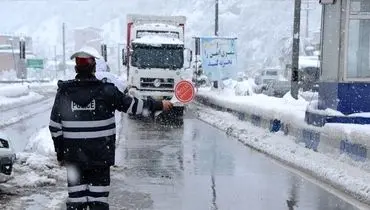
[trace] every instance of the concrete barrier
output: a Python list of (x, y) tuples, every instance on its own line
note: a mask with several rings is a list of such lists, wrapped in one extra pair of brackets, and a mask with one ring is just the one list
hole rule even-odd
[(365, 162), (369, 161), (370, 157), (369, 151), (370, 147), (370, 133), (364, 133), (360, 136), (355, 133), (347, 134), (341, 126), (331, 127), (326, 125), (323, 127), (316, 127), (303, 122), (296, 122), (293, 120), (286, 120), (288, 117), (282, 117), (281, 119), (271, 118), (246, 111), (238, 111), (230, 109), (231, 108), (221, 106), (217, 104), (208, 96), (199, 94), (195, 97), (198, 102), (220, 111), (225, 111), (234, 114), (240, 120), (248, 121), (256, 126), (265, 128), (272, 132), (282, 131), (286, 135), (294, 136), (297, 143), (303, 143), (307, 149), (322, 153), (328, 153), (336, 155), (340, 155), (345, 154), (352, 159), (356, 161)]

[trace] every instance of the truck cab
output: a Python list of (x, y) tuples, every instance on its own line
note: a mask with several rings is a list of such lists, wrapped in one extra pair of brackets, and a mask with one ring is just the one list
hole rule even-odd
[[(191, 58), (191, 51), (185, 48), (184, 41), (184, 26), (186, 18), (182, 16), (154, 16), (128, 15), (127, 34), (127, 47), (124, 54), (123, 63), (127, 68), (128, 91), (133, 96), (144, 99), (148, 97), (159, 99), (165, 99), (170, 100), (173, 96), (176, 83), (182, 80), (182, 75), (185, 69), (190, 68)], [(183, 104), (174, 104), (181, 113), (183, 109)]]

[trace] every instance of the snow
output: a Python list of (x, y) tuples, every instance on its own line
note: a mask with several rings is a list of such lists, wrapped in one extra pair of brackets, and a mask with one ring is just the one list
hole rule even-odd
[(322, 110), (318, 109), (318, 100), (314, 100), (307, 106), (307, 110), (311, 113), (313, 113), (326, 116), (344, 116), (344, 114), (336, 110), (335, 110), (328, 108), (324, 110)]
[[(49, 185), (55, 185), (56, 181), (55, 179), (51, 179), (46, 176), (42, 175), (40, 175), (31, 170), (29, 172), (15, 177), (14, 179), (9, 182), (9, 184), (13, 183), (17, 184), (14, 186), (21, 187), (35, 187)], [(38, 164), (43, 164), (41, 163), (40, 163)]]
[(237, 139), (244, 144), (268, 155), (292, 167), (300, 170), (311, 175), (318, 180), (328, 183), (338, 189), (343, 191), (368, 204), (370, 203), (370, 173), (357, 167), (341, 162), (326, 155), (308, 150), (295, 142), (294, 138), (284, 135), (280, 132), (275, 134), (271, 133), (266, 133), (266, 130), (254, 126), (247, 122), (238, 120), (236, 117), (228, 113), (216, 111), (209, 108), (204, 107), (198, 111), (198, 118), (219, 128)]
[(356, 113), (348, 115), (348, 116), (353, 117), (365, 117), (370, 118), (370, 113), (368, 112), (364, 112), (362, 113)]
[(236, 96), (233, 94), (233, 89), (227, 88), (223, 91), (209, 91), (209, 89), (200, 88), (198, 94), (198, 95), (203, 96), (208, 98), (210, 102), (238, 111), (256, 114), (264, 118), (271, 119), (275, 118), (280, 119), (286, 122), (296, 123), (297, 121), (303, 123), (304, 118), (305, 114), (306, 108), (309, 103), (301, 97), (297, 100), (293, 99), (288, 92), (283, 98), (279, 98), (271, 97), (261, 94), (254, 94), (250, 96)]
[(127, 85), (123, 80), (114, 74), (107, 72), (99, 71), (95, 73), (95, 76), (99, 79), (107, 78), (109, 83), (110, 82), (112, 83), (122, 92), (124, 92), (125, 88), (126, 90)]
[(4, 110), (10, 108), (19, 106), (27, 104), (41, 100), (41, 99), (45, 97), (35, 92), (29, 92), (29, 94), (24, 96), (16, 97), (8, 97), (0, 96), (0, 110)]
[(186, 17), (182, 16), (167, 16), (149, 15), (130, 14), (127, 15), (127, 20), (128, 22), (139, 23), (145, 23), (147, 24), (155, 22), (160, 22), (164, 23), (164, 22), (175, 25), (181, 24), (185, 24), (186, 22)]
[(48, 127), (45, 127), (40, 130), (40, 131), (30, 138), (29, 142), (26, 147), (25, 150), (25, 151), (33, 153), (37, 153), (46, 156), (51, 156), (55, 154), (54, 150), (53, 141), (52, 141)]
[(146, 29), (150, 28), (149, 30), (153, 29), (151, 28), (156, 28), (158, 30), (179, 30), (179, 29), (183, 30), (177, 26), (173, 25), (158, 23), (152, 23), (150, 24), (141, 24), (136, 27), (142, 29)]
[(308, 67), (320, 67), (320, 61), (318, 57), (319, 56), (299, 56), (299, 67), (300, 69)]
[[(57, 46), (57, 53), (61, 54), (62, 50), (61, 45), (62, 23), (66, 22), (66, 42), (72, 44), (67, 47), (67, 52), (73, 48), (73, 29), (80, 26), (102, 27), (105, 41), (113, 41), (123, 43), (126, 35), (126, 14), (139, 10), (141, 14), (162, 15), (183, 15), (187, 17), (187, 21), (185, 27), (187, 43), (191, 43), (193, 35), (207, 36), (214, 33), (214, 10), (208, 8), (213, 8), (214, 1), (207, 0), (203, 1), (195, 0), (184, 1), (180, 0), (160, 0), (156, 1), (138, 0), (122, 4), (122, 1), (112, 0), (108, 4), (102, 0), (88, 1), (54, 1), (51, 5), (48, 1), (25, 2), (8, 1), (1, 4), (0, 15), (3, 19), (8, 19), (13, 21), (5, 21), (2, 25), (2, 32), (12, 32), (16, 35), (21, 33), (32, 36), (34, 43), (33, 48), (45, 56), (52, 57), (54, 52), (50, 48)], [(279, 1), (255, 1), (234, 0), (230, 1), (223, 1), (220, 5), (220, 36), (238, 36), (239, 57), (244, 58), (239, 64), (244, 68), (263, 64), (266, 58), (272, 58), (273, 63), (278, 64), (278, 58), (281, 54), (280, 49), (282, 45), (281, 40), (292, 35), (293, 7), (292, 2), (287, 0)], [(310, 28), (316, 29), (320, 27), (321, 7), (317, 4), (310, 14)]]
[(159, 45), (160, 47), (162, 44), (177, 45), (183, 45), (184, 43), (179, 39), (167, 37), (152, 35), (148, 35), (134, 40), (132, 43), (137, 43), (150, 45), (157, 46)]
[(28, 95), (30, 92), (29, 87), (25, 85), (17, 84), (13, 84), (15, 85), (0, 85), (0, 97), (7, 97), (12, 98), (24, 96)]
[[(336, 158), (340, 153), (341, 140), (346, 140), (353, 144), (359, 144), (365, 147), (369, 150), (370, 146), (369, 142), (370, 134), (370, 125), (361, 125), (332, 123), (327, 123), (322, 127), (315, 127), (304, 122), (306, 108), (319, 114), (323, 114), (331, 116), (342, 116), (343, 114), (335, 110), (330, 109), (322, 110), (315, 109), (317, 106), (317, 101), (307, 101), (303, 98), (299, 96), (298, 100), (293, 99), (289, 92), (282, 98), (271, 97), (260, 94), (256, 94), (249, 96), (234, 96), (232, 90), (228, 89), (221, 91), (204, 88), (200, 88), (198, 94), (200, 97), (207, 98), (209, 102), (220, 106), (226, 108), (251, 115), (256, 115), (267, 121), (274, 119), (279, 119), (289, 130), (289, 135), (290, 135), (302, 140), (302, 133), (303, 129), (309, 130), (320, 134), (320, 144), (319, 148), (320, 152)], [(348, 164), (360, 167), (370, 172), (370, 166), (368, 162), (361, 164), (351, 161), (347, 161)], [(369, 156), (367, 156), (367, 161)]]
[(88, 57), (92, 56), (98, 59), (102, 58), (102, 57), (96, 49), (92, 47), (88, 46), (83, 46), (83, 47), (70, 56), (70, 58), (71, 60), (75, 58), (76, 57), (83, 57), (88, 56)]
[[(12, 84), (0, 85), (0, 110), (6, 110), (11, 108), (15, 108), (40, 101), (46, 97), (38, 93), (46, 94), (44, 93), (52, 93), (56, 92), (57, 86), (57, 81), (52, 81), (47, 83), (32, 83), (16, 84)], [(9, 122), (13, 121), (16, 118), (10, 118)], [(21, 119), (23, 116), (17, 116), (17, 119)]]

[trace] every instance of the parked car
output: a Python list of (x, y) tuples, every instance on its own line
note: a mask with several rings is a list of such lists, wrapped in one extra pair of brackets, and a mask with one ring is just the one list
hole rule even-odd
[(279, 70), (277, 69), (264, 69), (264, 70), (260, 72), (260, 73), (255, 79), (255, 83), (258, 85), (267, 85), (273, 82), (274, 81), (279, 79)]
[(274, 68), (267, 68), (269, 69), (265, 69), (256, 77), (255, 82), (259, 87), (258, 93), (262, 93), (268, 95), (268, 96), (283, 97), (286, 93), (290, 91), (290, 81), (289, 81), (283, 77), (283, 71), (282, 69)]
[(0, 132), (0, 172), (4, 174), (9, 175), (12, 173), (13, 165), (15, 161), (16, 156), (12, 146), (10, 138), (3, 133)]

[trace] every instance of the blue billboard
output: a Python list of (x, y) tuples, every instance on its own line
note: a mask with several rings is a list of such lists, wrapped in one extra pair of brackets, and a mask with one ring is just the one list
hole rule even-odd
[(202, 67), (205, 74), (210, 80), (215, 81), (222, 80), (235, 77), (237, 73), (237, 61), (236, 42), (236, 38), (214, 37), (200, 37), (200, 51), (202, 62)]

